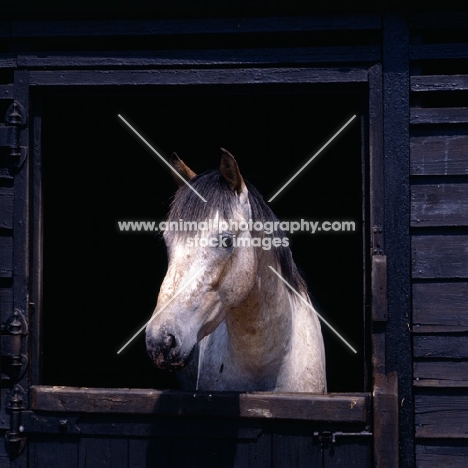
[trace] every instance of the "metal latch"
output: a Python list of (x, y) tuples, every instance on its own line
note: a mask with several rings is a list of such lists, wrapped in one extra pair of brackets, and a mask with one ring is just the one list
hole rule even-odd
[(314, 438), (318, 439), (320, 445), (324, 448), (329, 447), (337, 443), (337, 438), (346, 437), (372, 437), (372, 432), (365, 430), (360, 432), (353, 432), (331, 431), (317, 431), (313, 433)]

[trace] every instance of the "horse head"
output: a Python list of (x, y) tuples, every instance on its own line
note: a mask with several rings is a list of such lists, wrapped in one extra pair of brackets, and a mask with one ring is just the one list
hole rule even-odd
[[(174, 153), (171, 158), (171, 164), (177, 174), (176, 181), (179, 187), (172, 202), (164, 234), (168, 257), (168, 269), (160, 289), (156, 307), (146, 329), (146, 349), (157, 368), (173, 370), (183, 368), (189, 360), (197, 343), (216, 329), (225, 318), (226, 311), (237, 306), (247, 298), (256, 280), (256, 257), (250, 248), (235, 249), (235, 243), (250, 236), (250, 231), (232, 230), (226, 221), (230, 219), (247, 222), (251, 215), (248, 190), (235, 159), (228, 151), (222, 149), (219, 170), (199, 175), (193, 171)], [(200, 191), (206, 201), (201, 200)]]

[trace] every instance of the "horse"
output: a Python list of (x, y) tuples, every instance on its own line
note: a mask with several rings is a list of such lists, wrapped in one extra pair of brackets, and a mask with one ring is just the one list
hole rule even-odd
[[(146, 349), (156, 368), (176, 371), (182, 390), (247, 392), (252, 391), (325, 393), (327, 388), (324, 344), (319, 320), (311, 301), (305, 281), (294, 262), (288, 240), (276, 217), (257, 189), (241, 175), (236, 159), (229, 151), (222, 148), (219, 168), (196, 175), (174, 152), (170, 160), (178, 186), (170, 205), (165, 229), (163, 234), (168, 256), (168, 267), (158, 295), (155, 309), (146, 327)], [(191, 227), (200, 226), (204, 229), (178, 229), (186, 220)], [(251, 226), (259, 226), (258, 221), (271, 228), (255, 231)]]

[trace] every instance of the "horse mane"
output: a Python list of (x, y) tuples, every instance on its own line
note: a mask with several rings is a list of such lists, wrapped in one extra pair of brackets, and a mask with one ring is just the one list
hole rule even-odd
[[(199, 223), (208, 219), (213, 219), (218, 211), (220, 217), (227, 220), (232, 219), (236, 208), (237, 199), (235, 193), (229, 186), (219, 170), (211, 170), (198, 175), (189, 181), (191, 185), (207, 202), (203, 202), (195, 192), (185, 185), (181, 186), (175, 194), (170, 206), (170, 210), (167, 219), (167, 223), (183, 221)], [(306, 282), (299, 272), (294, 261), (289, 246), (272, 247), (271, 251), (284, 279), (300, 293), (308, 294)], [(244, 179), (247, 189), (252, 212), (252, 221), (271, 222), (277, 222), (278, 220), (257, 189), (248, 181)], [(270, 234), (260, 231), (255, 231), (255, 236), (278, 238), (283, 239), (287, 235), (278, 227)], [(188, 237), (193, 234), (189, 231), (168, 231), (170, 236), (174, 235)]]

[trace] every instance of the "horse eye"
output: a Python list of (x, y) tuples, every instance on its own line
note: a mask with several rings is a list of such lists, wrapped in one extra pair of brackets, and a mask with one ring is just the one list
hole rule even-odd
[(220, 238), (220, 244), (219, 242), (221, 248), (231, 248), (233, 245), (233, 237), (229, 235), (221, 235)]

